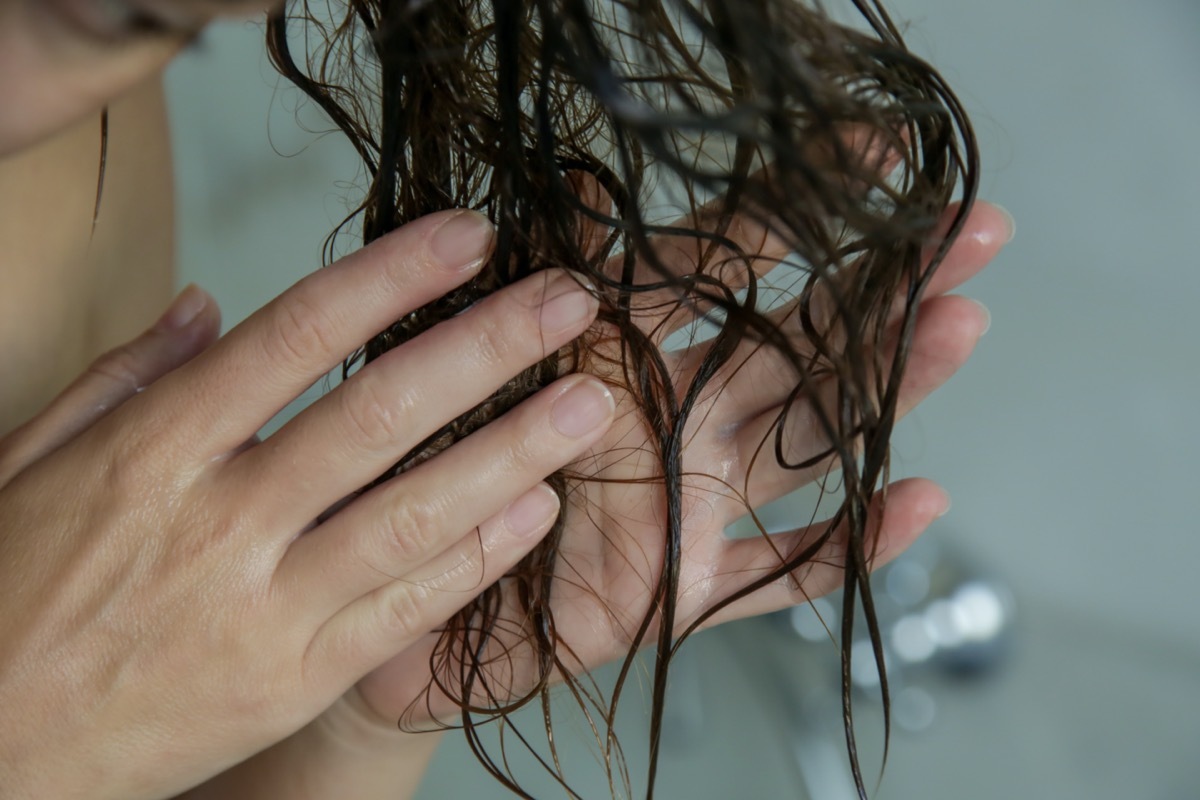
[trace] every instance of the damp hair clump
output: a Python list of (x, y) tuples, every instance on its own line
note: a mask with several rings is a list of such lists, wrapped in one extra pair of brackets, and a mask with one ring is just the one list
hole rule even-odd
[[(270, 19), (268, 38), (275, 66), (323, 109), (359, 152), (369, 183), (361, 206), (334, 235), (360, 225), (363, 244), (426, 214), (452, 207), (477, 209), (497, 224), (494, 253), (481, 273), (467, 285), (403, 318), (369, 342), (344, 365), (346, 374), (501, 288), (542, 269), (568, 268), (601, 300), (600, 319), (585, 336), (512, 380), (482, 405), (448, 424), (407, 455), (384, 480), (461, 439), (569, 371), (589, 370), (619, 393), (621, 413), (637, 413), (645, 440), (630, 448), (654, 468), (636, 478), (654, 492), (661, 511), (661, 551), (646, 559), (646, 613), (626, 626), (628, 650), (611, 696), (600, 697), (566, 633), (556, 624), (554, 601), (565, 591), (578, 591), (569, 553), (559, 549), (568, 514), (610, 539), (623, 536), (619, 520), (589, 513), (589, 492), (626, 478), (590, 459), (550, 479), (563, 500), (560, 519), (534, 552), (445, 624), (431, 662), (431, 691), (454, 699), (462, 728), (483, 765), (511, 791), (526, 797), (505, 756), (485, 749), (478, 727), (537, 702), (550, 728), (549, 688), (563, 680), (601, 741), (614, 795), (633, 793), (611, 726), (637, 650), (654, 647), (648, 796), (653, 793), (668, 667), (682, 640), (730, 603), (777, 581), (799, 578), (835, 535), (845, 537), (841, 650), (846, 737), (859, 794), (866, 795), (854, 743), (849, 675), (855, 608), (861, 606), (881, 674), (882, 648), (868, 576), (876, 539), (867, 506), (887, 481), (897, 398), (922, 293), (969, 213), (976, 192), (977, 152), (971, 128), (956, 98), (934, 70), (908, 50), (900, 31), (877, 1), (849, 0), (844, 24), (816, 0), (346, 0), (297, 0)], [(836, 472), (843, 491), (823, 534), (780, 556), (776, 566), (743, 577), (727, 595), (689, 618), (678, 616), (683, 521), (698, 484), (682, 463), (689, 439), (705, 423), (704, 408), (746, 352), (768, 349), (789, 389), (753, 466)], [(812, 453), (788, 452), (787, 423), (805, 413), (823, 444)], [(679, 375), (667, 355), (675, 345), (701, 348), (704, 356), (689, 374)], [(946, 235), (931, 245), (935, 225), (951, 207), (957, 189), (963, 198)], [(538, 757), (574, 797), (549, 736), (550, 754)], [(765, 277), (788, 290), (783, 300), (768, 303)], [(829, 405), (810, 402), (818, 385), (834, 387)], [(745, 498), (745, 485), (722, 489)]]

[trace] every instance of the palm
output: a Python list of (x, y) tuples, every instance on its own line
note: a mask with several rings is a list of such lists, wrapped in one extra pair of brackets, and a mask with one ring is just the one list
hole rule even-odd
[[(584, 670), (624, 654), (650, 608), (662, 562), (666, 510), (659, 459), (651, 446), (650, 430), (632, 398), (620, 390), (619, 376), (608, 377), (618, 401), (617, 419), (604, 439), (570, 469), (590, 480), (572, 484), (555, 573), (554, 619), (557, 631)], [(728, 540), (723, 531), (750, 506), (758, 507), (816, 478), (819, 472), (780, 470), (768, 448), (756, 462), (754, 457), (790, 387), (780, 382), (778, 365), (766, 353), (747, 350), (731, 359), (729, 372), (711, 383), (722, 388), (693, 409), (695, 423), (682, 457), (681, 562), (675, 628), (682, 631), (715, 603), (779, 564), (779, 555), (824, 529), (799, 530), (765, 539)], [(974, 302), (942, 295), (979, 271), (1004, 244), (1006, 222), (994, 208), (981, 203), (932, 283), (922, 307), (900, 401), (900, 413), (906, 413), (964, 364), (983, 329), (983, 315)], [(429, 659), (438, 636), (434, 632), (366, 677), (357, 688), (369, 711), (392, 723), (403, 715), (419, 725), (425, 710), (423, 694), (430, 682)], [(911, 480), (892, 486), (881, 530), (881, 558), (894, 557), (942, 511), (945, 501), (940, 491), (928, 481)], [(711, 622), (763, 613), (827, 592), (840, 585), (841, 570), (819, 558), (800, 581), (778, 581), (719, 611)], [(802, 414), (787, 436), (792, 455), (810, 455), (822, 449)], [(699, 346), (663, 356), (681, 389), (703, 350)], [(751, 244), (769, 264), (780, 255), (761, 234)], [(515, 594), (509, 593), (502, 619), (521, 619)], [(435, 698), (430, 707), (435, 714), (453, 713), (455, 705), (445, 698)], [(649, 317), (645, 323), (649, 330), (665, 321)]]

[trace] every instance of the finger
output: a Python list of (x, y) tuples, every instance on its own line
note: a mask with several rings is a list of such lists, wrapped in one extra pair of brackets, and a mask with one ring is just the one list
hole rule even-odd
[[(680, 585), (680, 612), (675, 631), (678, 636), (718, 602), (781, 566), (779, 554), (800, 551), (827, 531), (827, 522), (803, 529), (772, 535), (769, 542), (759, 537), (722, 543), (716, 553), (701, 547), (703, 563), (686, 563), (690, 550), (684, 549), (684, 574), (702, 576), (695, 585)], [(434, 631), (400, 652), (385, 655), (386, 664), (369, 675), (359, 686), (377, 708), (398, 719), (407, 713), (417, 725), (426, 717), (450, 721), (460, 708), (462, 673), (443, 662), (437, 677), (451, 688), (452, 698), (435, 686), (426, 691), (431, 657), (442, 636)], [(879, 524), (872, 568), (879, 568), (904, 551), (949, 506), (946, 493), (930, 481), (912, 478), (889, 486), (885, 509), (878, 493), (869, 513)], [(836, 532), (809, 564), (790, 577), (769, 584), (718, 611), (703, 623), (702, 628), (785, 608), (840, 588), (845, 545), (844, 529)], [(589, 589), (578, 606), (571, 606), (570, 617), (588, 621), (581, 628), (559, 631), (570, 647), (564, 658), (581, 672), (627, 652), (629, 624), (617, 617), (630, 613), (627, 607), (604, 606)], [(523, 619), (506, 616), (491, 630), (487, 649), (477, 657), (486, 666), (486, 684), (504, 701), (528, 689), (540, 669), (533, 651), (526, 645), (531, 633)], [(498, 698), (488, 697), (480, 681), (470, 699), (479, 705), (494, 706)]]
[[(625, 256), (619, 255), (609, 258), (601, 271), (610, 279), (623, 285), (643, 286), (661, 283), (665, 276), (678, 277), (703, 272), (713, 274), (735, 289), (745, 285), (747, 272), (744, 266), (731, 266), (745, 261), (758, 266), (755, 273), (766, 274), (790, 249), (750, 214), (734, 214), (725, 226), (719, 221), (724, 210), (724, 199), (717, 199), (698, 208), (695, 213), (676, 219), (651, 238), (654, 259), (640, 258), (634, 263), (632, 276), (625, 276)], [(576, 212), (576, 245), (587, 260), (594, 258), (616, 244), (615, 204), (611, 195), (596, 176), (583, 171), (569, 171), (564, 178), (586, 210)], [(696, 308), (680, 306), (678, 288), (639, 291), (631, 299), (631, 319), (656, 342), (660, 340), (695, 317)], [(720, 244), (707, 237), (697, 237), (691, 230), (705, 231), (722, 240)], [(761, 179), (766, 171), (759, 171), (750, 180)], [(705, 270), (718, 257), (723, 262)]]
[[(694, 212), (665, 225), (652, 236), (650, 254), (639, 256), (631, 279), (624, 275), (624, 255), (617, 255), (609, 260), (604, 271), (614, 280), (639, 286), (650, 286), (682, 277), (703, 275), (734, 292), (748, 285), (751, 275), (761, 279), (791, 253), (791, 247), (760, 211), (730, 208), (726, 199), (721, 197), (701, 206)], [(630, 301), (631, 320), (654, 341), (660, 342), (675, 331), (693, 321), (703, 309), (692, 303), (680, 303), (681, 291), (675, 284), (668, 287), (635, 292)], [(768, 171), (763, 169), (748, 178), (749, 182), (764, 181)], [(592, 240), (600, 238), (593, 232)]]
[[(354, 678), (364, 675), (438, 627), (490, 585), (496, 582), (532, 549), (553, 524), (558, 510), (558, 498), (550, 487), (541, 483), (445, 552), (434, 557), (416, 575), (401, 581), (392, 581), (348, 606), (320, 629), (308, 651), (315, 667), (323, 663), (336, 672), (351, 666)], [(509, 517), (516, 518), (515, 528)]]
[(430, 215), (407, 225), (329, 267), (311, 274), (242, 323), (212, 348), (155, 388), (154, 411), (166, 420), (157, 427), (181, 431), (192, 438), (200, 456), (216, 457), (239, 445), (257, 432), (273, 415), (365, 341), (408, 312), (436, 298), (469, 279), (479, 269), (491, 246), (493, 231), (489, 222), (476, 212), (450, 211)]
[[(751, 275), (761, 279), (793, 252), (785, 237), (780, 234), (772, 209), (740, 207), (731, 207), (726, 195), (715, 199), (669, 224), (652, 237), (652, 257), (640, 258), (633, 275), (634, 284), (649, 285), (660, 282), (665, 278), (702, 274), (714, 278), (734, 292), (748, 285)], [(904, 134), (883, 131), (868, 125), (841, 125), (834, 136), (814, 136), (801, 158), (832, 184), (841, 184), (845, 190), (859, 195), (891, 173), (903, 159)], [(680, 305), (677, 287), (638, 293), (632, 300), (634, 322), (658, 341), (694, 320), (700, 308)], [(579, 194), (593, 209), (607, 215), (612, 200), (593, 178)], [(771, 184), (772, 167), (767, 165), (746, 178), (747, 186)], [(623, 280), (624, 258), (618, 255), (609, 261), (606, 272), (615, 280)], [(602, 241), (608, 230), (596, 231), (597, 222), (584, 225), (590, 242)]]
[[(408, 584), (430, 576), (429, 560), (453, 547), (470, 546), (474, 529), (551, 473), (574, 460), (602, 435), (612, 420), (615, 404), (611, 394), (598, 379), (573, 375), (556, 382), (509, 413), (430, 460), (368, 492), (311, 533), (294, 542), (281, 562), (278, 573), (287, 584), (299, 587), (304, 605), (326, 615), (390, 583)], [(541, 522), (540, 512), (525, 515), (521, 504), (514, 505), (505, 519), (506, 529), (515, 534), (536, 528)], [(368, 604), (367, 614), (379, 613)]]
[(594, 259), (603, 253), (614, 232), (614, 228), (602, 220), (613, 220), (615, 206), (612, 197), (594, 174), (578, 170), (572, 170), (565, 173), (564, 180), (579, 201), (590, 213), (577, 210), (575, 218), (576, 247), (586, 260)]
[[(904, 416), (950, 378), (966, 361), (989, 324), (988, 311), (977, 302), (958, 296), (944, 296), (926, 301), (922, 306), (912, 340), (909, 358), (897, 398), (897, 418)], [(783, 406), (775, 406), (764, 411), (737, 430), (735, 448), (741, 464), (747, 465), (746, 489), (751, 507), (759, 507), (825, 474), (830, 467), (831, 459), (821, 460), (807, 469), (792, 470), (781, 467), (776, 460), (774, 447), (776, 422)], [(818, 403), (835, 418), (838, 387), (832, 378), (819, 384), (812, 400), (795, 404), (784, 425), (783, 446), (789, 462), (796, 463), (814, 458), (829, 447), (819, 425), (813, 403)], [(889, 364), (899, 336), (898, 326), (894, 325), (887, 346)]]
[[(477, 305), (377, 359), (292, 420), (266, 442), (230, 463), (225, 478), (231, 492), (247, 487), (255, 492), (256, 512), (285, 532), (302, 527), (338, 498), (356, 490), (391, 468), (402, 456), (453, 419), (479, 405), (516, 374), (553, 353), (587, 328), (598, 308), (598, 301), (567, 272), (547, 269), (484, 299)], [(287, 482), (269, 495), (263, 492), (257, 476), (287, 474)]]
[[(772, 347), (765, 347), (754, 341), (745, 341), (714, 380), (714, 385), (721, 387), (721, 396), (710, 415), (710, 422), (721, 426), (735, 424), (761, 413), (783, 401), (794, 389), (794, 372), (789, 358)], [(938, 296), (954, 289), (979, 273), (1011, 239), (1013, 227), (1010, 215), (1000, 207), (978, 202), (973, 208), (964, 228), (931, 280), (924, 299)], [(767, 315), (793, 345), (801, 357), (812, 356), (812, 348), (807, 346), (807, 332), (803, 330), (793, 302)], [(819, 286), (815, 291), (811, 307), (814, 323), (818, 330), (829, 328), (834, 306), (828, 288)], [(682, 370), (685, 375), (693, 374), (699, 367), (709, 348), (701, 345), (690, 349), (683, 357)], [(933, 242), (943, 236), (957, 213), (957, 205), (946, 211)], [(892, 310), (891, 321), (899, 319), (904, 311), (904, 301), (900, 297)], [(835, 340), (831, 345), (836, 350), (841, 345)]]
[[(884, 504), (883, 493), (877, 493), (871, 505), (868, 530), (878, 521), (877, 537), (868, 544), (868, 554), (874, 553), (870, 566), (873, 571), (896, 558), (923, 533), (934, 520), (944, 515), (949, 508), (949, 497), (939, 486), (925, 479), (908, 479), (889, 485)], [(726, 542), (714, 568), (706, 566), (706, 579), (708, 598), (686, 624), (698, 617), (722, 599), (751, 584), (781, 566), (780, 553), (785, 556), (802, 553), (828, 531), (828, 521), (793, 531)], [(760, 588), (720, 610), (703, 623), (705, 628), (734, 620), (767, 613), (808, 601), (840, 588), (843, 584), (846, 549), (846, 529), (843, 525), (824, 545), (809, 563), (788, 576)]]
[[(924, 295), (926, 299), (953, 291), (976, 275), (996, 257), (1015, 235), (1015, 220), (1004, 207), (978, 200), (972, 207), (961, 231), (932, 277)], [(962, 204), (954, 203), (943, 214), (938, 227), (925, 249), (926, 264), (946, 235)]]
[(44, 410), (9, 436), (0, 448), (0, 486), (27, 466), (60, 447), (132, 396), (208, 348), (219, 336), (220, 314), (216, 302), (203, 290), (192, 284), (180, 294), (157, 322), (137, 338), (101, 356)]

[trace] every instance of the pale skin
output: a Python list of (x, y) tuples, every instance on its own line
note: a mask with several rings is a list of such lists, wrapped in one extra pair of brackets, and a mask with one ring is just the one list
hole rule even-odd
[[(468, 279), (489, 249), (489, 230), (479, 219), (451, 210), (427, 217), (304, 280), (218, 341), (219, 313), (210, 297), (192, 288), (156, 323), (172, 292), (169, 157), (158, 72), (193, 31), (216, 13), (261, 11), (262, 4), (144, 0), (139, 7), (171, 28), (150, 38), (115, 35), (74, 0), (0, 0), (0, 559), (5, 611), (0, 617), (0, 783), (6, 797), (393, 798), (414, 790), (438, 738), (399, 732), (395, 722), (429, 681), (427, 659), (437, 626), (529, 550), (554, 520), (558, 502), (540, 481), (566, 464), (637, 478), (639, 469), (608, 455), (640, 445), (645, 431), (622, 393), (587, 375), (569, 375), (454, 448), (325, 518), (322, 512), (385, 469), (429, 431), (590, 326), (597, 304), (564, 275), (542, 275), (515, 285), (365, 369), (260, 445), (251, 437), (266, 419), (388, 322)], [(660, 528), (652, 488), (594, 486), (585, 493), (590, 508), (619, 521), (620, 539), (570, 507), (564, 553), (593, 593), (563, 594), (558, 623), (587, 667), (624, 653), (630, 621), (642, 616)], [(1011, 234), (1006, 215), (982, 203), (936, 278), (923, 307), (903, 397), (909, 410), (963, 365), (988, 322), (985, 310), (949, 293), (993, 258)], [(687, 524), (681, 626), (775, 556), (763, 541), (728, 542), (721, 533), (745, 508), (700, 479)], [(726, 480), (738, 484), (782, 390), (763, 378), (778, 368), (756, 355), (710, 403), (710, 425), (688, 448), (685, 469), (727, 464)], [(881, 559), (894, 557), (948, 506), (945, 493), (930, 481), (910, 480), (892, 486), (881, 522)], [(831, 590), (841, 579), (835, 566), (819, 566), (796, 582), (780, 582), (721, 613), (721, 620), (761, 613)], [(114, 121), (102, 221), (92, 237), (101, 105), (108, 104)], [(752, 474), (751, 499), (763, 503), (814, 477), (768, 470)], [(745, 245), (770, 256), (770, 243), (746, 226)], [(798, 453), (815, 446), (802, 424), (793, 437)]]

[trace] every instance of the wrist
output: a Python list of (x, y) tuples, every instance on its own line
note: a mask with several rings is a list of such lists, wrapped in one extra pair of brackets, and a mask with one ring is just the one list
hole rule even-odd
[(394, 722), (382, 719), (361, 704), (357, 691), (352, 689), (321, 716), (290, 737), (183, 795), (177, 800), (265, 800), (286, 797), (290, 800), (331, 800), (351, 796), (358, 800), (396, 800), (414, 795), (441, 738), (440, 733), (405, 733)]

